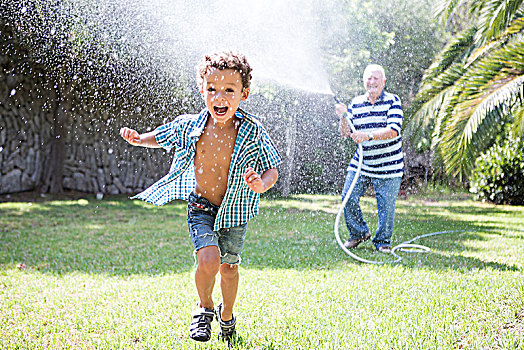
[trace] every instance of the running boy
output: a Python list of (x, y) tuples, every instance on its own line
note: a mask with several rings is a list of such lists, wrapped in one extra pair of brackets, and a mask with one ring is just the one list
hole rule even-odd
[[(195, 281), (199, 299), (197, 307), (192, 313), (192, 321), (189, 332), (192, 339), (199, 341), (208, 341), (211, 336), (211, 323), (215, 315), (220, 325), (219, 339), (230, 342), (234, 339), (236, 319), (232, 312), (238, 290), (240, 257), (245, 237), (247, 222), (258, 213), (259, 196), (275, 184), (278, 177), (277, 167), (282, 160), (268, 134), (257, 118), (240, 109), (238, 104), (248, 98), (252, 69), (243, 55), (229, 51), (204, 56), (197, 67), (197, 79), (199, 89), (206, 106), (199, 114), (183, 115), (151, 132), (141, 134), (129, 128), (122, 128), (119, 133), (129, 143), (136, 146), (171, 149), (175, 150), (174, 159), (169, 173), (150, 187), (135, 197), (156, 205), (162, 205), (174, 199), (188, 200), (187, 222), (198, 260)], [(223, 300), (215, 309), (212, 295), (216, 274), (220, 272), (220, 286)]]

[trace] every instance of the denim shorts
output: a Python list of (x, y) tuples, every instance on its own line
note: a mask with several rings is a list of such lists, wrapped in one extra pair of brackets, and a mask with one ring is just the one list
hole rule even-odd
[(234, 227), (221, 229), (218, 231), (213, 231), (216, 216), (220, 207), (213, 204), (206, 199), (194, 193), (191, 193), (188, 200), (187, 213), (187, 221), (190, 235), (196, 252), (202, 248), (210, 246), (218, 246), (221, 257), (221, 263), (236, 265), (240, 264), (240, 257), (244, 242), (247, 224)]

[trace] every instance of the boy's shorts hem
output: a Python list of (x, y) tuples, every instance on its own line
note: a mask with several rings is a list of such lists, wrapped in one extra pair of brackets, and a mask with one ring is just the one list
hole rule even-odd
[(210, 246), (214, 246), (218, 247), (221, 257), (221, 263), (226, 263), (232, 265), (238, 265), (241, 261), (240, 257), (242, 250), (246, 232), (247, 224), (234, 227), (221, 229), (217, 232), (213, 231), (214, 223), (219, 207), (211, 203), (202, 197), (192, 193), (189, 198), (187, 210), (187, 221), (190, 235), (196, 252), (201, 249)]
[(221, 255), (220, 257), (221, 259), (221, 264), (238, 265), (240, 265), (241, 261), (241, 257), (240, 254), (230, 253), (226, 252), (223, 256), (218, 245), (219, 244), (210, 244), (197, 248), (199, 249), (195, 248), (194, 253), (195, 263), (196, 261), (196, 255), (199, 250), (203, 248), (211, 246), (215, 246), (218, 248)]

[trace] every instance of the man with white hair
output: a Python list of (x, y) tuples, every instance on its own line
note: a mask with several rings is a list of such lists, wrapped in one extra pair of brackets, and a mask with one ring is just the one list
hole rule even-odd
[[(378, 226), (372, 241), (376, 249), (381, 252), (387, 253), (391, 252), (391, 239), (393, 231), (395, 205), (404, 171), (401, 131), (403, 117), (403, 113), (399, 97), (384, 90), (386, 78), (383, 66), (372, 64), (366, 67), (363, 76), (363, 81), (366, 93), (353, 98), (348, 107), (342, 103), (335, 104), (335, 112), (340, 117), (340, 133), (343, 138), (351, 137), (354, 142), (363, 146), (363, 164), (360, 176), (344, 208), (345, 221), (350, 234), (350, 239), (345, 242), (344, 246), (349, 249), (355, 248), (361, 243), (370, 239), (372, 235), (363, 217), (359, 202), (369, 185), (373, 185), (376, 196), (378, 211)], [(355, 176), (360, 156), (358, 148), (349, 165), (341, 197), (344, 198)], [(347, 120), (352, 121), (356, 131), (352, 133)]]

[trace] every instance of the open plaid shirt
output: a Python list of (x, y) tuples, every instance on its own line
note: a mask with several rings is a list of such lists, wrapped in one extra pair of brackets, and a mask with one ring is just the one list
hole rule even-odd
[[(232, 155), (228, 179), (228, 187), (219, 210), (215, 221), (214, 230), (238, 226), (246, 223), (258, 213), (260, 195), (251, 190), (245, 182), (242, 175), (247, 167), (251, 166), (259, 174), (272, 168), (276, 168), (281, 162), (281, 157), (267, 132), (257, 118), (238, 108), (235, 114), (242, 122), (239, 129)], [(158, 144), (167, 150), (176, 149), (169, 173), (144, 191), (133, 197), (140, 199), (155, 205), (163, 205), (175, 199), (187, 200), (196, 185), (194, 169), (194, 161), (197, 141), (202, 133), (210, 112), (205, 108), (200, 114), (179, 116), (173, 121), (157, 128), (155, 137)]]

